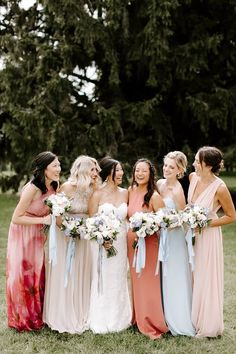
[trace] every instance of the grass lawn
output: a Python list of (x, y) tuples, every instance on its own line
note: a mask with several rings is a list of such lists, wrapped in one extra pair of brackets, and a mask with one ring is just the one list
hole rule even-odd
[(153, 353), (164, 354), (176, 354), (191, 353), (189, 354), (212, 353), (231, 354), (236, 353), (236, 324), (235, 320), (236, 316), (236, 308), (235, 304), (236, 290), (236, 264), (235, 260), (236, 240), (236, 224), (226, 226), (223, 228), (224, 238), (225, 272), (225, 298), (224, 311), (225, 331), (222, 337), (214, 339), (206, 339), (198, 340), (193, 338), (183, 337), (173, 337), (167, 333), (162, 339), (153, 341), (147, 338), (136, 330), (132, 328), (120, 333), (101, 335), (94, 335), (92, 332), (88, 331), (81, 335), (60, 334), (51, 330), (46, 328), (38, 332), (20, 333), (6, 327), (5, 282), (5, 261), (7, 237), (8, 229), (12, 212), (17, 202), (17, 198), (13, 196), (0, 195), (0, 260), (1, 264), (0, 271), (0, 292), (1, 296), (0, 309), (0, 351), (3, 353), (12, 353), (16, 354), (21, 353), (64, 353), (103, 354), (107, 353), (122, 354), (149, 354)]

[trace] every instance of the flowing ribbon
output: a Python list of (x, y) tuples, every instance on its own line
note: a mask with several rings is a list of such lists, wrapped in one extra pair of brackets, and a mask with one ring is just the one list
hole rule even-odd
[(192, 243), (192, 239), (195, 235), (194, 234), (193, 229), (191, 229), (190, 226), (186, 234), (185, 239), (187, 243), (188, 252), (189, 258), (189, 263), (191, 264), (191, 268), (193, 272), (194, 270), (194, 251)]
[(133, 262), (132, 266), (136, 268), (136, 273), (139, 273), (141, 276), (141, 270), (145, 267), (146, 257), (146, 249), (145, 238), (143, 237), (139, 237), (138, 240), (137, 244), (135, 248)]
[(57, 264), (57, 244), (56, 227), (56, 219), (55, 215), (52, 214), (51, 217), (51, 224), (49, 230), (49, 263), (52, 263), (53, 266)]
[(169, 254), (168, 232), (167, 230), (168, 229), (161, 228), (160, 233), (160, 237), (158, 255), (157, 264), (155, 274), (156, 276), (159, 272), (159, 262), (162, 262), (163, 266), (163, 275), (166, 276), (167, 274), (167, 261)]
[(67, 249), (66, 260), (65, 274), (64, 281), (64, 287), (67, 287), (68, 283), (69, 274), (71, 274), (72, 270), (72, 261), (75, 255), (76, 238), (70, 237), (69, 240)]
[[(98, 255), (97, 264), (98, 280), (98, 293), (99, 295), (103, 293), (103, 286), (102, 269), (102, 257), (103, 245), (102, 247), (103, 240), (97, 240), (97, 241), (99, 245)], [(102, 242), (99, 242), (100, 241)]]

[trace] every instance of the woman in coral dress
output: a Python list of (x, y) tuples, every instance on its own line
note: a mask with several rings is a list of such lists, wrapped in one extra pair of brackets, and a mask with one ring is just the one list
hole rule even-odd
[[(163, 229), (161, 233), (160, 240), (159, 257), (162, 262), (163, 275), (162, 282), (164, 308), (165, 320), (173, 336), (179, 335), (194, 336), (195, 332), (191, 319), (192, 297), (192, 276), (189, 264), (187, 245), (185, 239), (185, 233), (183, 227), (176, 227), (172, 229)], [(177, 210), (183, 210), (186, 204), (184, 192), (179, 180), (183, 176), (187, 166), (187, 158), (181, 151), (174, 151), (167, 154), (164, 158), (163, 172), (164, 178), (157, 181), (157, 186), (159, 192), (164, 201), (166, 207)]]
[[(145, 238), (146, 248), (146, 262), (145, 267), (140, 274), (137, 274), (135, 268), (131, 265), (133, 264), (134, 252), (133, 244), (136, 239), (136, 234), (130, 230), (128, 232), (128, 255), (130, 270), (132, 290), (133, 310), (133, 314), (132, 323), (137, 325), (139, 331), (152, 339), (160, 338), (162, 334), (168, 331), (165, 321), (163, 312), (160, 283), (160, 274), (155, 274), (156, 270), (158, 257), (158, 236), (155, 234)], [(145, 212), (155, 211), (165, 206), (163, 201), (156, 189), (156, 185), (154, 180), (155, 174), (155, 169), (149, 160), (145, 159), (140, 159), (135, 163), (133, 170), (133, 179), (132, 184), (129, 190), (128, 217), (131, 217), (136, 211), (147, 211)]]
[(121, 164), (116, 160), (109, 157), (104, 157), (99, 163), (101, 169), (100, 175), (104, 184), (93, 195), (89, 203), (89, 211), (91, 215), (102, 212), (108, 215), (113, 212), (121, 222), (116, 240), (114, 240), (113, 244), (117, 251), (117, 255), (107, 258), (105, 247), (102, 248), (102, 264), (101, 268), (102, 276), (102, 291), (98, 291), (98, 265), (99, 246), (96, 241), (90, 241), (93, 255), (92, 278), (89, 319), (89, 325), (91, 330), (95, 333), (105, 333), (122, 331), (130, 326), (131, 322), (131, 307), (128, 288), (127, 273), (127, 223), (126, 219), (127, 215), (127, 204), (128, 194), (127, 190), (118, 186), (122, 183), (123, 171)]
[[(196, 235), (194, 249), (195, 257), (193, 292), (192, 317), (193, 323), (196, 329), (196, 337), (215, 337), (222, 334), (224, 329), (223, 318), (223, 293), (224, 289), (223, 278), (223, 247), (221, 226), (233, 222), (236, 218), (235, 209), (228, 189), (223, 181), (215, 175), (220, 171), (222, 163), (222, 154), (220, 150), (214, 147), (210, 147), (206, 146), (199, 149), (195, 157), (194, 166), (195, 172), (190, 175), (190, 183), (188, 199), (189, 204), (195, 204), (209, 209), (209, 217), (211, 220), (208, 227), (204, 228), (201, 232)], [(218, 217), (217, 212), (222, 207), (224, 216)]]
[[(71, 272), (66, 272), (67, 264), (67, 253), (70, 241), (63, 231), (58, 227), (56, 232), (57, 240), (57, 264), (46, 263), (46, 279), (45, 298), (43, 316), (43, 320), (50, 328), (59, 332), (77, 333), (81, 333), (88, 329), (88, 316), (90, 296), (91, 280), (91, 250), (89, 241), (82, 239), (75, 239), (75, 249), (71, 264)], [(71, 169), (69, 179), (61, 187), (59, 192), (64, 192), (71, 201), (72, 206), (68, 214), (69, 217), (78, 218), (88, 218), (88, 202), (95, 188), (98, 177), (98, 172), (100, 169), (95, 159), (88, 156), (79, 156), (74, 162)]]
[(45, 278), (44, 255), (44, 250), (45, 236), (42, 232), (43, 224), (50, 224), (51, 220), (49, 213), (49, 208), (43, 203), (48, 196), (56, 191), (58, 184), (61, 169), (60, 164), (56, 156), (50, 152), (41, 152), (35, 159), (33, 163), (33, 179), (24, 187), (18, 204), (13, 214), (8, 236), (7, 257), (7, 262), (6, 266), (7, 272), (7, 304), (8, 326), (17, 329), (18, 331), (29, 330), (37, 330), (43, 327), (42, 315), (44, 295)]

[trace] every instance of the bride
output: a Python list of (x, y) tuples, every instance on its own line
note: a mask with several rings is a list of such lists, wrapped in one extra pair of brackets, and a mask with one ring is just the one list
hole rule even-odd
[(98, 269), (97, 265), (99, 245), (96, 241), (91, 241), (92, 253), (92, 279), (89, 318), (89, 325), (91, 330), (95, 333), (104, 333), (121, 331), (130, 326), (131, 318), (131, 308), (128, 289), (127, 278), (127, 227), (126, 222), (128, 193), (126, 189), (119, 187), (122, 182), (123, 170), (119, 162), (109, 157), (104, 157), (99, 164), (101, 169), (100, 173), (103, 183), (102, 187), (94, 192), (89, 202), (89, 212), (90, 216), (100, 212), (107, 214), (113, 211), (118, 218), (122, 220), (119, 234), (113, 244), (117, 251), (117, 255), (107, 258), (105, 248), (110, 248), (107, 243), (102, 249), (102, 290), (98, 293)]

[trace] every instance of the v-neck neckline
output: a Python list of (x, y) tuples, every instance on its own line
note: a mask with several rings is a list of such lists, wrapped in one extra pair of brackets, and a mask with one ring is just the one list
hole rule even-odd
[(201, 195), (217, 180), (217, 177), (215, 177), (215, 179), (207, 185), (203, 191), (199, 194), (195, 200), (196, 201), (193, 201), (193, 197), (196, 190), (197, 186), (199, 182), (199, 179), (197, 175), (196, 177), (196, 181), (193, 191), (191, 201), (192, 204), (195, 204)]

